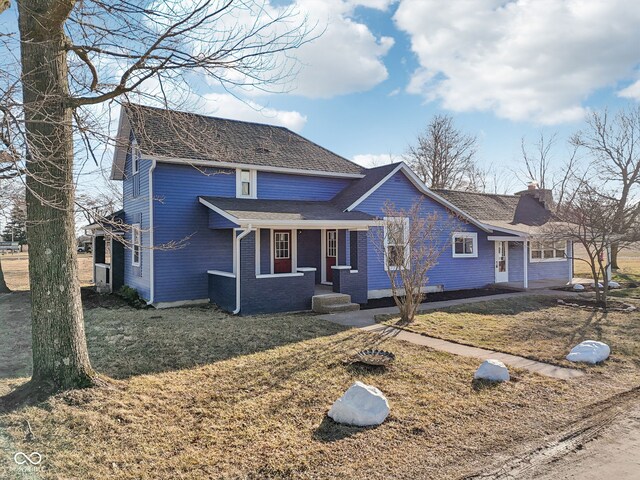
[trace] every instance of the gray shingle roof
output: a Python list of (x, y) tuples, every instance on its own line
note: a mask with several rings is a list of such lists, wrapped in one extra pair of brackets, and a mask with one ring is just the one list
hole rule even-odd
[(371, 215), (361, 212), (345, 212), (330, 202), (311, 201), (274, 200), (229, 198), (223, 197), (200, 196), (199, 198), (241, 220), (247, 221), (254, 220), (294, 220), (298, 221), (313, 220), (374, 220)]
[(343, 210), (347, 208), (366, 193), (385, 177), (395, 169), (400, 163), (391, 164), (369, 169), (364, 171), (365, 177), (354, 181), (335, 196), (331, 201), (337, 206)]
[(127, 104), (124, 108), (139, 145), (142, 153), (147, 155), (194, 160), (217, 162), (228, 162), (252, 165), (346, 174), (361, 174), (362, 167), (322, 147), (283, 127), (225, 119), (131, 104)]
[(517, 195), (502, 195), (478, 193), (449, 190), (435, 189), (436, 193), (480, 221), (485, 223), (497, 225), (526, 225), (531, 226), (542, 225), (552, 219), (553, 214), (542, 205), (538, 200), (527, 194)]

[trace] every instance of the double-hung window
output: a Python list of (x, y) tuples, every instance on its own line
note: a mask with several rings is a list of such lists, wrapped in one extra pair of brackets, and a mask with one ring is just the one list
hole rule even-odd
[(256, 170), (242, 169), (236, 169), (236, 198), (257, 198), (257, 175)]
[(404, 269), (409, 263), (410, 254), (408, 242), (409, 230), (409, 219), (397, 217), (384, 217), (384, 266), (386, 271)]
[(455, 232), (452, 236), (452, 256), (455, 258), (475, 258), (478, 256), (477, 237), (477, 233), (473, 232)]
[(134, 138), (131, 145), (132, 146), (131, 153), (132, 174), (136, 174), (139, 173), (139, 165), (141, 157), (140, 149), (138, 143)]
[(141, 247), (142, 243), (141, 234), (141, 229), (140, 224), (134, 224), (131, 226), (132, 238), (132, 266), (140, 266), (141, 262)]
[(558, 241), (532, 241), (530, 245), (530, 258), (531, 262), (554, 261), (566, 260), (566, 242)]

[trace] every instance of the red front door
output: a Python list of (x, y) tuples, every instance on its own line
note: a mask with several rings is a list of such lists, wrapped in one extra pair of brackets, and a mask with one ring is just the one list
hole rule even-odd
[(291, 248), (291, 230), (274, 230), (274, 273), (292, 273)]
[(336, 265), (337, 253), (337, 230), (327, 230), (326, 233), (326, 281), (333, 283), (333, 270), (331, 267)]

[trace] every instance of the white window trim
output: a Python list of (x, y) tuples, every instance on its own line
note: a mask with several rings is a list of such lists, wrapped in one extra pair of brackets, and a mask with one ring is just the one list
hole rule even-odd
[(139, 173), (140, 151), (137, 141), (134, 138), (132, 142), (131, 154), (132, 174), (136, 175), (135, 174)]
[[(478, 258), (478, 240), (476, 232), (453, 232), (451, 237), (452, 249), (452, 258)], [(459, 254), (455, 252), (455, 242), (456, 238), (472, 238), (473, 252), (474, 253), (468, 254), (465, 253)]]
[[(567, 243), (568, 242), (564, 241), (564, 249), (563, 249), (565, 253), (563, 257), (555, 257), (555, 251), (559, 249), (555, 248), (556, 244), (563, 243), (562, 241), (554, 241), (554, 258), (533, 258), (532, 254), (534, 249), (533, 250), (533, 245), (534, 241), (529, 242), (529, 259), (530, 263), (537, 263), (560, 262), (565, 262), (568, 260), (567, 255)], [(541, 250), (544, 256), (544, 250), (550, 250), (550, 248), (543, 248)], [(542, 243), (544, 247), (544, 244), (549, 242), (540, 241), (539, 243)]]
[[(131, 225), (132, 238), (131, 261), (132, 266), (138, 267), (141, 265), (142, 245), (142, 236), (141, 227), (139, 223)], [(138, 259), (136, 263), (135, 259), (135, 251), (136, 245), (138, 248)], [(136, 243), (136, 236), (139, 243)]]
[(404, 224), (404, 238), (405, 242), (403, 246), (404, 248), (405, 262), (409, 259), (410, 253), (409, 245), (407, 245), (407, 239), (409, 235), (409, 218), (405, 217), (384, 217), (383, 231), (384, 241), (384, 271), (394, 271), (401, 270), (401, 268), (394, 266), (388, 266), (388, 249), (389, 245), (387, 235), (387, 225), (393, 221), (402, 220)]
[[(257, 199), (257, 170), (251, 169), (238, 168), (236, 171), (236, 198), (242, 198)], [(250, 195), (242, 195), (242, 171), (250, 171)]]

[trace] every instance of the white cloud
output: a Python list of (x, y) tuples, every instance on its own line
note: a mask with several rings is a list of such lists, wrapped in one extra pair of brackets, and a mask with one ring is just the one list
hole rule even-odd
[[(444, 107), (456, 111), (494, 111), (498, 116), (514, 120), (531, 120), (546, 124), (560, 123), (580, 119), (584, 114), (583, 101), (599, 88), (615, 86), (618, 81), (629, 78), (640, 61), (640, 28), (640, 11), (636, 0), (612, 0), (605, 2), (570, 0), (458, 0), (402, 0), (394, 17), (397, 27), (410, 34), (413, 52), (417, 55), (420, 66), (414, 73), (407, 90), (412, 93), (419, 93), (429, 100), (440, 100)], [(619, 93), (624, 96), (638, 97), (640, 86), (635, 84)]]
[(253, 101), (243, 101), (227, 93), (222, 94), (214, 93), (207, 93), (202, 98), (203, 102), (199, 102), (203, 109), (198, 109), (198, 113), (213, 115), (225, 118), (263, 123), (267, 123), (286, 127), (294, 131), (300, 131), (306, 123), (307, 117), (296, 111), (279, 110), (263, 106)]
[(398, 155), (392, 154), (359, 154), (353, 156), (353, 161), (358, 164), (365, 167), (369, 168), (381, 166), (392, 163), (400, 161), (401, 159)]
[(619, 91), (618, 94), (620, 97), (632, 99), (640, 101), (640, 80), (637, 80), (625, 88)]
[[(307, 121), (307, 117), (296, 110), (279, 110), (250, 99), (244, 100), (229, 93), (222, 93), (209, 91), (205, 93), (195, 92), (188, 82), (174, 82), (167, 84), (162, 89), (157, 77), (151, 77), (142, 84), (139, 89), (140, 94), (129, 94), (129, 101), (159, 107), (164, 107), (163, 99), (165, 95), (170, 108), (231, 119), (264, 123), (286, 127), (294, 131), (302, 130)], [(93, 107), (96, 115), (106, 109), (105, 104), (100, 104)], [(117, 117), (115, 119), (113, 125), (117, 125)]]
[[(284, 5), (271, 0), (260, 0), (256, 2), (240, 2), (216, 20), (215, 30), (208, 21), (192, 34), (193, 39), (186, 42), (196, 56), (222, 44), (229, 36), (254, 32), (252, 39), (257, 44), (275, 39), (275, 48), (295, 44), (302, 35), (306, 41), (297, 49), (250, 58), (254, 63), (251, 68), (229, 69), (221, 68), (215, 72), (219, 78), (209, 77), (210, 85), (217, 88), (222, 78), (226, 83), (226, 88), (233, 88), (238, 95), (255, 97), (283, 90), (294, 94), (312, 98), (328, 98), (340, 95), (368, 90), (388, 78), (388, 73), (383, 60), (394, 43), (392, 37), (374, 35), (367, 25), (353, 18), (355, 10), (360, 7), (382, 10), (386, 10), (394, 0), (294, 0)], [(193, 8), (193, 0), (185, 1), (168, 7), (162, 2), (157, 6), (184, 15)], [(255, 52), (251, 48), (229, 54), (231, 59)], [(219, 7), (220, 2), (213, 2), (209, 9), (214, 10)]]
[(353, 2), (340, 0), (297, 0), (296, 5), (300, 12), (307, 15), (310, 25), (318, 21), (318, 32), (323, 31), (320, 37), (304, 45), (293, 54), (301, 63), (292, 93), (313, 98), (327, 98), (339, 95), (369, 90), (389, 77), (383, 59), (395, 42), (391, 37), (376, 37), (364, 23), (359, 23), (352, 18), (354, 7), (361, 6), (385, 10), (391, 2), (386, 0), (362, 0)]

